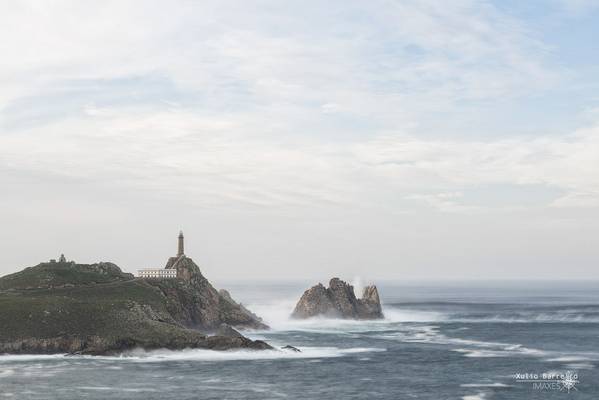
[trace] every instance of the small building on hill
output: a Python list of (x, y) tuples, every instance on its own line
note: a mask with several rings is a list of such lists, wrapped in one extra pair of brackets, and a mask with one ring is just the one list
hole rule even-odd
[(151, 268), (144, 269), (138, 269), (138, 277), (143, 278), (177, 278), (177, 270), (173, 269)]
[(182, 232), (180, 232), (178, 238), (178, 244), (177, 253), (176, 257), (171, 257), (167, 263), (167, 266), (164, 268), (154, 268), (138, 269), (138, 277), (143, 278), (175, 278), (179, 277), (182, 278), (186, 278), (178, 276), (177, 262), (187, 259), (184, 253), (184, 237)]

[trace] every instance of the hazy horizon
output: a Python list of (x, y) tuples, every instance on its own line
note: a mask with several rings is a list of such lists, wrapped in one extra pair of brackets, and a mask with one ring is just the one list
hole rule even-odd
[(349, 281), (406, 280), (599, 279), (599, 42), (599, 3), (593, 1), (555, 0), (525, 2), (460, 0), (450, 3), (429, 0), (388, 2), (246, 2), (125, 1), (87, 2), (16, 2), (0, 4), (0, 83), (0, 276), (59, 256), (85, 263), (110, 260), (129, 272), (148, 267), (162, 267), (175, 252), (178, 230), (185, 232), (186, 250), (210, 280), (327, 280), (334, 275)]

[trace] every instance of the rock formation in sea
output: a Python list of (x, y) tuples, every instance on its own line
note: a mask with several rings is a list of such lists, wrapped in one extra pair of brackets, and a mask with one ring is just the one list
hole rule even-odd
[(0, 278), (0, 353), (60, 353), (111, 354), (138, 347), (146, 349), (166, 348), (170, 349), (199, 348), (222, 350), (238, 348), (259, 349), (272, 349), (269, 345), (261, 341), (253, 341), (242, 336), (208, 336), (196, 329), (217, 328), (222, 322), (240, 328), (266, 328), (260, 319), (227, 296), (218, 293), (202, 275), (192, 259), (179, 257), (175, 267), (190, 279), (136, 279), (112, 263), (78, 264), (64, 260), (52, 261)]
[(335, 318), (356, 319), (378, 319), (383, 318), (382, 308), (380, 302), (378, 291), (375, 285), (365, 287), (361, 299), (356, 298), (353, 286), (337, 278), (332, 278), (329, 283), (329, 287), (326, 288), (320, 283), (305, 291), (296, 306), (292, 314), (293, 318), (303, 319), (318, 316), (323, 316)]
[(300, 352), (302, 351), (293, 346), (289, 345), (284, 345), (286, 346), (282, 346), (281, 349), (286, 350), (288, 350), (294, 352)]

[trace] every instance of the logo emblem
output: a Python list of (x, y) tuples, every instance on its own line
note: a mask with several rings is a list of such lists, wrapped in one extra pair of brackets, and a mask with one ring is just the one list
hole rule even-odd
[(578, 382), (580, 381), (577, 379), (577, 374), (572, 373), (571, 371), (567, 371), (561, 380), (561, 391), (567, 391), (569, 394), (571, 390), (579, 390), (575, 387)]

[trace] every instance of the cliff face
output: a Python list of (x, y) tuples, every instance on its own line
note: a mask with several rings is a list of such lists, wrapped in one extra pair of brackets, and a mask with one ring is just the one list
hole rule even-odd
[[(253, 341), (243, 337), (208, 336), (189, 327), (196, 326), (209, 326), (216, 320), (228, 319), (243, 322), (243, 318), (235, 316), (235, 312), (226, 312), (230, 308), (220, 306), (221, 297), (203, 276), (189, 282), (172, 279), (153, 282), (135, 278), (130, 274), (125, 274), (116, 265), (108, 263), (88, 264), (62, 263), (46, 263), (0, 278), (0, 353), (53, 353), (80, 352), (86, 354), (110, 354), (137, 347), (149, 349), (160, 348), (178, 349), (187, 348), (229, 349), (236, 348), (264, 349), (271, 347), (262, 341)], [(177, 296), (169, 297), (163, 286), (173, 291)]]
[(176, 269), (179, 279), (166, 279), (148, 280), (148, 283), (160, 289), (166, 298), (168, 311), (176, 321), (189, 328), (199, 329), (208, 331), (215, 330), (224, 323), (237, 328), (268, 329), (267, 325), (257, 316), (233, 300), (226, 290), (217, 291), (201, 273), (199, 268), (190, 257), (184, 256), (170, 258), (166, 267)]
[(321, 283), (305, 291), (296, 306), (291, 317), (303, 319), (318, 316), (325, 316), (335, 318), (358, 319), (374, 319), (383, 318), (382, 308), (376, 286), (368, 286), (364, 289), (362, 299), (357, 299), (355, 295), (353, 286), (337, 278), (332, 278), (329, 283), (329, 287), (325, 288)]

